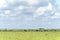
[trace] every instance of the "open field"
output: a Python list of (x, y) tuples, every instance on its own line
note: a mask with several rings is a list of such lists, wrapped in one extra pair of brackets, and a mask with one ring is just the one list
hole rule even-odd
[(0, 32), (0, 40), (60, 40), (60, 31), (52, 32), (22, 32), (16, 31), (17, 32), (10, 31), (12, 32), (8, 31), (2, 32), (4, 31)]

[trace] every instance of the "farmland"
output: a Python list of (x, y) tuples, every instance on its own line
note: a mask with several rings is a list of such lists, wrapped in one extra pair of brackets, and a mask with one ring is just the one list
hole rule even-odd
[(60, 40), (60, 31), (56, 31), (55, 33), (55, 31), (51, 32), (52, 31), (46, 32), (38, 32), (34, 31), (30, 32), (32, 31), (28, 32), (30, 31), (26, 32), (22, 31), (23, 32), (19, 31), (0, 31), (0, 40)]

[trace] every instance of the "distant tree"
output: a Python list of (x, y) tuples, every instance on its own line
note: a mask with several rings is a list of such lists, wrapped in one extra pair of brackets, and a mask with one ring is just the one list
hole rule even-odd
[(38, 31), (40, 30), (36, 30), (34, 31)]
[(44, 30), (44, 32), (47, 32), (49, 30)]
[(44, 30), (44, 28), (39, 28), (39, 30)]
[(27, 32), (27, 30), (23, 30), (26, 32)]

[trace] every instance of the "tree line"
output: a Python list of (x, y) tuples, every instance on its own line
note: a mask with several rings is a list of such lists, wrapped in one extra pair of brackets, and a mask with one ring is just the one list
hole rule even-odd
[(48, 29), (40, 28), (38, 29), (9, 29), (11, 30), (7, 29), (1, 30), (0, 31), (21, 31), (26, 32), (30, 31), (33, 32), (34, 31), (39, 32), (43, 32), (54, 31), (60, 31), (60, 29)]

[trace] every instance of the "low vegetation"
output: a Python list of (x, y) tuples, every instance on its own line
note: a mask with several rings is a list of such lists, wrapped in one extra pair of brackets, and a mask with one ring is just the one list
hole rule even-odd
[(28, 29), (20, 30), (10, 30), (4, 29), (6, 30), (0, 30), (0, 40), (60, 40), (60, 30), (52, 29), (33, 29), (35, 30), (31, 29), (26, 30)]
[(26, 32), (22, 31), (23, 32), (19, 31), (3, 31), (5, 32), (1, 31), (0, 32), (0, 40), (60, 40), (60, 31), (56, 31), (55, 33), (55, 31), (51, 32), (35, 32), (37, 31), (29, 32), (30, 31)]

